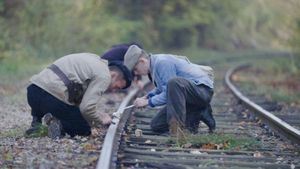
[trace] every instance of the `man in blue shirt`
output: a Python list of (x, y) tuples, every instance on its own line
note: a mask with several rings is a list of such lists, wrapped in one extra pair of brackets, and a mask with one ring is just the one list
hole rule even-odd
[(167, 54), (160, 54), (150, 55), (135, 45), (129, 46), (129, 48), (124, 57), (124, 64), (136, 75), (145, 75), (150, 74), (156, 87), (145, 96), (135, 100), (134, 105), (137, 107), (144, 107), (148, 105), (152, 107), (164, 105), (166, 106), (151, 120), (151, 127), (153, 131), (162, 133), (169, 131), (173, 134), (172, 125), (177, 125), (181, 128), (183, 127), (187, 128), (190, 132), (195, 133), (198, 131), (200, 120), (204, 122), (209, 127), (209, 131), (212, 132), (215, 130), (215, 121), (212, 114), (212, 110), (210, 104), (213, 94), (213, 79), (198, 65), (191, 63), (186, 57)]

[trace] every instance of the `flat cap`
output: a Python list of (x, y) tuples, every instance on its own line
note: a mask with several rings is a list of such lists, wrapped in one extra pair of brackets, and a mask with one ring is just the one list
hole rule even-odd
[(136, 45), (131, 45), (128, 49), (126, 53), (125, 52), (124, 61), (124, 65), (132, 72), (134, 67), (138, 61), (139, 57), (140, 58), (144, 51)]

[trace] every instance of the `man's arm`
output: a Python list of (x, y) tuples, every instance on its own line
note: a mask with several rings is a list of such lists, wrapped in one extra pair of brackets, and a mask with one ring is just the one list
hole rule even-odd
[(149, 92), (148, 93), (146, 96), (147, 99), (148, 97), (148, 99), (162, 92), (156, 87)]
[[(161, 63), (160, 61), (156, 67), (157, 68), (156, 72), (157, 72), (155, 81), (158, 83), (159, 84), (157, 84), (162, 91), (153, 95), (150, 97), (148, 97), (148, 101), (148, 105), (152, 107), (158, 106), (166, 104), (167, 100), (166, 91), (167, 93), (167, 84), (169, 80), (175, 77), (176, 77), (176, 69), (174, 64), (166, 60), (162, 60)], [(155, 89), (151, 92), (149, 92), (148, 96), (152, 93), (159, 91), (157, 87), (156, 89)], [(143, 102), (144, 104), (144, 101)]]
[(99, 79), (101, 78), (96, 76), (90, 83), (83, 97), (82, 101), (80, 105), (80, 109), (81, 113), (85, 119), (92, 127), (97, 126), (105, 122), (103, 120), (107, 121), (108, 118), (102, 119), (103, 117), (96, 109), (96, 105), (100, 98), (102, 94), (107, 88), (109, 84), (110, 80), (109, 78), (105, 79)]

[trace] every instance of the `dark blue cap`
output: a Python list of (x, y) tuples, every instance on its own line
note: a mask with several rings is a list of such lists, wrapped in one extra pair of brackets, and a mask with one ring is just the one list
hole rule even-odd
[(135, 45), (136, 45), (141, 48), (143, 47), (141, 45), (134, 42), (132, 43), (127, 43), (129, 44), (123, 43), (125, 44), (119, 44), (112, 46), (112, 48), (105, 52), (101, 57), (103, 59), (110, 61), (124, 61), (124, 58), (125, 54), (130, 46), (134, 44)]
[(118, 46), (120, 47), (116, 47), (112, 48), (106, 52), (100, 57), (103, 59), (105, 59), (109, 61), (122, 61), (124, 60), (124, 56), (128, 49), (128, 47), (124, 46)]

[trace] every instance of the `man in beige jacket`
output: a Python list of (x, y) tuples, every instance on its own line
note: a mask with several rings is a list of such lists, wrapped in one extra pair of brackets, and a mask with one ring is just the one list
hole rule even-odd
[[(32, 110), (33, 122), (32, 120), (31, 128), (26, 131), (26, 134), (30, 134), (34, 132), (39, 124), (41, 124), (41, 120), (44, 116), (47, 126), (48, 124), (48, 135), (53, 138), (59, 137), (65, 133), (69, 134), (70, 136), (81, 135), (89, 135), (91, 127), (96, 127), (102, 124), (103, 125), (110, 124), (111, 120), (110, 116), (107, 114), (98, 112), (96, 105), (100, 98), (103, 92), (108, 90), (113, 91), (126, 88), (130, 86), (132, 78), (131, 74), (127, 68), (120, 62), (112, 62), (108, 64), (105, 60), (101, 59), (98, 55), (90, 53), (79, 53), (67, 55), (57, 60), (51, 65), (43, 70), (38, 74), (33, 76), (30, 81), (31, 83), (27, 89), (27, 96), (28, 102)], [(79, 85), (72, 85), (70, 83)]]

